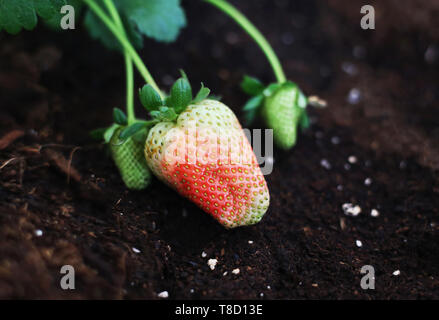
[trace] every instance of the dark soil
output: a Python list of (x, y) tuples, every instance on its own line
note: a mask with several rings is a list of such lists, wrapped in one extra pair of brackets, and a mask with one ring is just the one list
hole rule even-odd
[[(227, 231), (199, 209), (156, 180), (147, 191), (133, 192), (126, 190), (105, 148), (89, 139), (88, 131), (111, 123), (111, 109), (124, 103), (124, 70), (121, 55), (104, 49), (80, 28), (73, 32), (54, 33), (40, 26), (37, 31), (13, 36), (1, 34), (0, 65), (0, 298), (94, 298), (157, 299), (157, 293), (167, 290), (171, 299), (245, 298), (249, 299), (344, 298), (363, 299), (439, 298), (439, 112), (438, 35), (425, 15), (438, 9), (436, 0), (422, 1), (416, 9), (404, 2), (381, 1), (377, 4), (377, 30), (364, 32), (360, 27), (362, 1), (261, 1), (240, 1), (239, 6), (260, 26), (282, 58), (289, 78), (299, 84), (307, 94), (317, 94), (329, 102), (328, 109), (311, 110), (313, 124), (290, 153), (276, 150), (274, 172), (267, 177), (272, 200), (267, 216), (256, 226)], [(186, 0), (189, 24), (177, 43), (168, 46), (148, 41), (142, 56), (165, 89), (178, 74), (178, 67), (186, 70), (194, 84), (203, 81), (241, 116), (240, 108), (247, 97), (240, 92), (239, 84), (244, 72), (272, 82), (271, 72), (263, 56), (244, 33), (228, 19), (206, 5)], [(76, 290), (66, 291), (60, 289), (60, 267), (69, 264), (76, 269)], [(373, 265), (376, 272), (376, 289), (364, 291), (360, 286), (362, 265)], [(359, 205), (363, 213), (356, 217), (345, 216), (341, 207), (345, 202)], [(354, 87), (360, 91), (358, 104), (349, 104), (348, 95)], [(219, 259), (213, 272), (206, 262), (211, 258)], [(331, 164), (330, 170), (320, 164), (325, 158)], [(380, 212), (379, 217), (370, 217), (372, 208)], [(358, 159), (353, 165), (347, 161), (351, 155)], [(234, 268), (240, 268), (240, 274), (231, 274)]]

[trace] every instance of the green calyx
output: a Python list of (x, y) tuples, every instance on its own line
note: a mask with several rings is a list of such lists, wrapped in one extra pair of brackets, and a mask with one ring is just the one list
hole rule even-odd
[(138, 134), (143, 131), (147, 132), (150, 127), (158, 122), (157, 120), (147, 121), (139, 120), (135, 119), (134, 121), (130, 122), (126, 114), (122, 110), (118, 108), (113, 108), (113, 117), (114, 123), (110, 126), (106, 128), (102, 128), (94, 130), (89, 134), (95, 139), (99, 141), (103, 141), (108, 144), (115, 134), (117, 137), (119, 145), (123, 144), (130, 138)]
[(274, 139), (277, 146), (285, 150), (291, 149), (296, 143), (298, 125), (303, 129), (309, 128), (309, 119), (306, 112), (306, 108), (308, 104), (308, 100), (295, 83), (288, 81), (282, 84), (276, 83), (265, 86), (258, 80), (249, 76), (245, 76), (241, 86), (244, 92), (252, 96), (243, 108), (247, 125), (250, 125), (255, 119), (258, 114), (261, 114), (269, 128), (273, 129)]
[(177, 80), (171, 88), (170, 93), (165, 99), (162, 99), (158, 92), (151, 86), (147, 84), (139, 90), (139, 95), (141, 103), (149, 113), (152, 118), (151, 121), (157, 123), (166, 121), (171, 122), (177, 119), (179, 114), (183, 112), (190, 104), (194, 104), (200, 102), (205, 99), (210, 95), (210, 89), (205, 88), (203, 82), (199, 91), (194, 99), (191, 85), (185, 73), (182, 70), (182, 77)]

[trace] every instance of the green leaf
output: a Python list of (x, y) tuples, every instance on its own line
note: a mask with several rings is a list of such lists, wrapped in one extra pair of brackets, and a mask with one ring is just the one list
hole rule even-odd
[(127, 117), (124, 112), (120, 109), (118, 108), (114, 108), (113, 111), (113, 115), (114, 121), (115, 123), (123, 126), (127, 125), (128, 121)]
[(171, 89), (171, 94), (167, 101), (167, 105), (175, 110), (176, 113), (181, 113), (191, 102), (193, 97), (192, 92), (191, 86), (188, 80), (184, 78), (181, 78), (176, 81)]
[[(92, 11), (88, 10), (85, 15), (84, 24), (88, 31), (91, 37), (95, 39), (100, 40), (104, 46), (111, 50), (123, 51), (123, 49), (119, 42), (109, 29), (104, 25), (101, 21)], [(143, 39), (141, 34), (137, 30), (135, 26), (126, 16), (122, 11), (120, 14), (123, 25), (129, 39), (136, 49), (139, 49), (143, 47)]]
[(170, 42), (175, 41), (179, 34), (181, 28), (186, 27), (186, 18), (183, 10), (180, 4), (180, 0), (117, 0), (116, 3), (118, 7), (129, 19), (136, 27), (139, 32), (146, 36), (162, 42)]
[(16, 34), (22, 30), (22, 28), (28, 30), (32, 30), (36, 26), (37, 22), (37, 17), (34, 4), (34, 1), (24, 0), (0, 0), (0, 29), (5, 29), (9, 33)]
[[(61, 6), (61, 5), (58, 6), (54, 6), (54, 12), (55, 12), (51, 17), (44, 20), (45, 24), (52, 29), (56, 31), (62, 31), (62, 29), (60, 25), (61, 20), (65, 14), (61, 14), (60, 10)], [(84, 4), (81, 0), (43, 0), (61, 4), (62, 3), (70, 5), (74, 7), (75, 13), (75, 20), (77, 21), (78, 19), (81, 15), (81, 10)], [(40, 1), (38, 0), (33, 0), (36, 1)]]
[(120, 132), (119, 139), (123, 140), (124, 141), (126, 140), (137, 133), (141, 130), (145, 128), (145, 126), (143, 123), (137, 122), (125, 128)]
[[(37, 14), (44, 19), (50, 19), (55, 15), (59, 13), (62, 6), (67, 4), (65, 0), (33, 0)], [(33, 1), (29, 1), (27, 2), (31, 2)]]
[(245, 75), (241, 85), (242, 90), (249, 95), (254, 96), (259, 95), (264, 89), (264, 85), (257, 79), (256, 78)]
[(158, 107), (163, 106), (163, 102), (159, 94), (153, 87), (148, 84), (147, 83), (139, 92), (139, 94), (142, 105), (149, 111), (153, 111), (158, 109)]
[(209, 88), (204, 87), (204, 85), (205, 84), (201, 83), (201, 88), (192, 102), (195, 103), (201, 102), (202, 101), (209, 97), (211, 91), (210, 90)]
[[(113, 0), (116, 6), (122, 19), (128, 37), (137, 49), (144, 47), (142, 37), (146, 36), (162, 42), (171, 42), (175, 41), (179, 34), (181, 29), (186, 25), (186, 18), (183, 10), (180, 4), (180, 0)], [(92, 37), (101, 41), (107, 48), (120, 51), (122, 48), (114, 36), (99, 19), (91, 11), (87, 11), (85, 18), (85, 25)], [(102, 0), (96, 0), (102, 6)]]
[[(46, 22), (52, 21), (51, 24), (56, 25), (59, 29), (60, 22), (62, 15), (60, 12), (61, 7), (68, 4), (74, 6), (76, 10), (79, 8), (80, 0), (0, 0), (0, 30), (5, 29), (8, 33), (15, 34), (19, 33), (22, 29), (31, 30), (35, 28), (38, 20), (38, 16)], [(75, 11), (77, 16), (80, 12)]]

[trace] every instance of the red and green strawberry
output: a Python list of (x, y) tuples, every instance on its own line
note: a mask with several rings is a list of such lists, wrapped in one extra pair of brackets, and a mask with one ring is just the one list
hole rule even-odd
[(192, 91), (189, 83), (185, 76), (175, 83), (167, 100), (163, 102), (151, 86), (145, 86), (140, 93), (142, 103), (151, 113), (158, 123), (150, 129), (145, 146), (145, 157), (150, 169), (159, 179), (196, 204), (227, 228), (231, 228), (258, 223), (267, 211), (269, 204), (269, 193), (266, 182), (257, 162), (256, 157), (234, 113), (223, 103), (213, 100), (206, 99), (210, 91), (203, 86), (196, 98), (192, 100)]

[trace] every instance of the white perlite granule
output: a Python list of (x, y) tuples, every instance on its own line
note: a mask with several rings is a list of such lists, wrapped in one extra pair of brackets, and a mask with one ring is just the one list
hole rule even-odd
[(169, 293), (166, 291), (165, 291), (158, 293), (157, 297), (158, 296), (160, 298), (167, 298), (169, 297)]
[(209, 263), (207, 263), (211, 270), (214, 270), (218, 262), (218, 260), (216, 259), (209, 259), (208, 262)]

